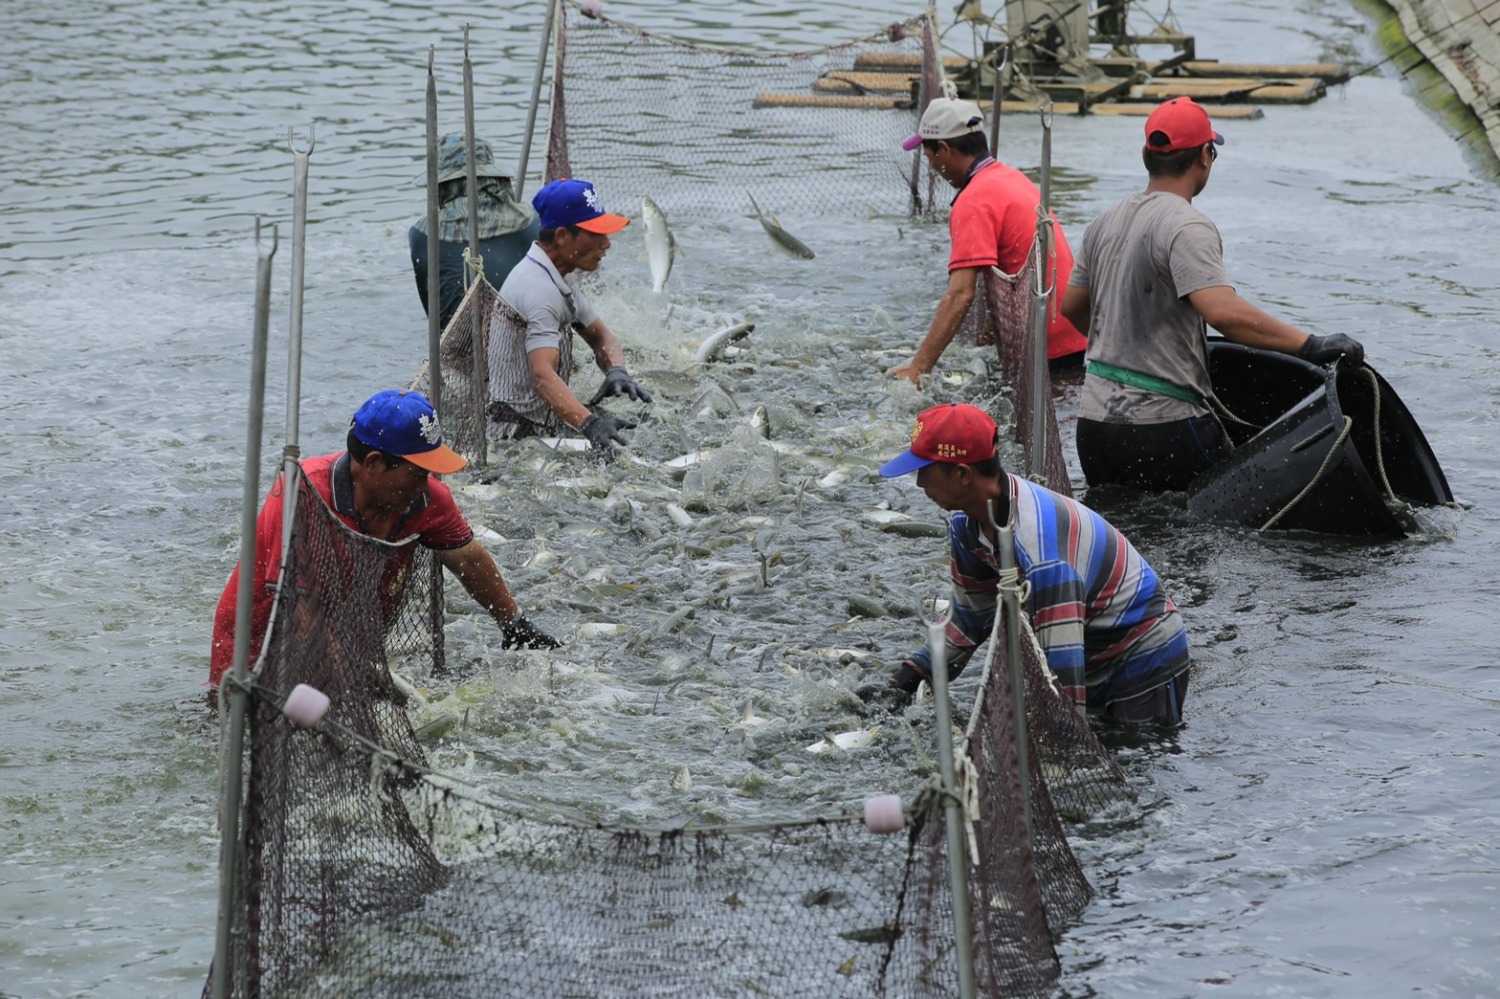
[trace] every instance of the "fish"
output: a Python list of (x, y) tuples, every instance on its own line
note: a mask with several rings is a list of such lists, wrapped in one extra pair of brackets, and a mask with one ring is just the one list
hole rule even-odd
[(659, 293), (663, 291), (671, 271), (674, 259), (680, 252), (662, 211), (649, 196), (642, 196), (642, 214), (645, 232), (646, 249), (653, 283), (653, 293)]
[(802, 242), (786, 231), (774, 217), (768, 218), (762, 213), (753, 196), (749, 195), (756, 217), (770, 238), (775, 249), (797, 259), (809, 260), (815, 258), (814, 252)]
[(876, 728), (865, 730), (857, 730), (827, 735), (821, 740), (806, 747), (806, 751), (816, 754), (826, 753), (833, 748), (848, 751), (867, 748), (874, 744)]
[(742, 322), (722, 328), (709, 335), (699, 347), (695, 355), (695, 361), (700, 364), (716, 359), (727, 345), (743, 338), (755, 330), (755, 322)]
[(752, 429), (763, 439), (769, 440), (771, 435), (769, 414), (765, 406), (761, 403), (753, 411), (750, 422)]

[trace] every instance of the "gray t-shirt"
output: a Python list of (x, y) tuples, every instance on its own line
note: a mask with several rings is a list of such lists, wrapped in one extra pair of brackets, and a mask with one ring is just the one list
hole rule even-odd
[(499, 290), (501, 300), (491, 319), (488, 349), (490, 402), (499, 403), (532, 422), (548, 428), (559, 429), (562, 423), (534, 388), (527, 354), (537, 349), (550, 347), (559, 350), (558, 375), (567, 384), (573, 369), (572, 350), (574, 329), (587, 327), (599, 318), (592, 305), (577, 288), (575, 276), (562, 277), (541, 247), (535, 243), (510, 272)]
[[(1166, 192), (1143, 192), (1129, 196), (1103, 213), (1087, 228), (1068, 283), (1090, 290), (1092, 315), (1086, 359), (1153, 376), (1208, 396), (1211, 392), (1203, 320), (1185, 296), (1208, 287), (1232, 286), (1222, 261), (1222, 240), (1214, 224), (1182, 197)], [(1150, 424), (1178, 420), (1206, 413), (1202, 407), (1151, 391), (1119, 384), (1091, 374), (1086, 377), (1080, 400), (1079, 417), (1105, 422)]]

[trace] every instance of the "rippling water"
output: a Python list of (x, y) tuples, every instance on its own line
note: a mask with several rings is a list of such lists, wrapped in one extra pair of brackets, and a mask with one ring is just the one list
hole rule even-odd
[[(216, 729), (200, 706), (211, 609), (235, 556), (257, 215), (290, 233), (289, 131), (317, 124), (311, 171), (301, 441), (309, 454), (338, 448), (351, 409), (375, 388), (407, 382), (425, 354), (425, 327), (406, 260), (405, 226), (422, 208), (423, 96), (428, 45), (437, 45), (445, 131), (461, 123), (462, 4), (60, 2), (0, 5), (0, 83), (9, 140), (0, 145), (0, 367), (6, 386), (0, 484), (7, 516), (0, 601), (0, 995), (196, 995), (211, 954), (216, 901)], [(1137, 817), (1074, 838), (1099, 897), (1060, 944), (1069, 996), (1494, 994), (1496, 941), (1494, 582), (1500, 366), (1492, 322), (1500, 215), (1496, 187), (1388, 69), (1336, 88), (1324, 101), (1222, 126), (1230, 142), (1200, 205), (1218, 221), (1242, 292), (1309, 329), (1355, 333), (1423, 425), (1467, 513), (1435, 517), (1421, 537), (1369, 545), (1187, 526), (1169, 501), (1098, 499), (1170, 581), (1191, 630), (1198, 664), (1187, 729), (1173, 745), (1121, 750), (1144, 801)], [(946, 231), (897, 221), (782, 223), (819, 252), (811, 265), (772, 255), (753, 219), (681, 220), (669, 304), (651, 293), (638, 235), (621, 237), (604, 268), (599, 303), (658, 399), (630, 449), (645, 461), (608, 472), (518, 446), (495, 483), (460, 478), (460, 497), (531, 613), (570, 642), (555, 656), (500, 652), (493, 627), (459, 596), (448, 647), (474, 671), (460, 687), (432, 685), (433, 711), (467, 707), (468, 730), (436, 748), (442, 762), (538, 807), (639, 823), (843, 812), (874, 791), (910, 789), (927, 774), (922, 712), (884, 723), (866, 754), (808, 754), (822, 733), (864, 726), (844, 691), (909, 649), (945, 575), (941, 542), (883, 534), (865, 515), (880, 507), (936, 522), (938, 512), (907, 482), (878, 481), (870, 469), (901, 448), (911, 415), (933, 399), (993, 400), (982, 351), (951, 350), (929, 395), (877, 379), (875, 361), (913, 346), (939, 294)], [(1369, 20), (1342, 2), (1263, 0), (1223, 10), (1201, 0), (1172, 6), (1202, 55), (1231, 61), (1378, 61)], [(897, 3), (657, 2), (608, 6), (613, 15), (672, 35), (798, 49), (865, 33), (916, 11)], [(1053, 142), (1058, 211), (1075, 242), (1088, 219), (1141, 182), (1137, 119), (1058, 119)], [(524, 124), (541, 8), (473, 24), (479, 131), (503, 149)], [(771, 413), (778, 486), (751, 504), (749, 484), (692, 494), (660, 463), (692, 450), (756, 453), (744, 430), (757, 404)], [(282, 445), (288, 245), (276, 262), (267, 466)], [(711, 328), (744, 318), (758, 323), (742, 355), (700, 371), (691, 352)], [(1005, 158), (1028, 169), (1040, 159), (1035, 118), (1009, 116), (1001, 140)], [(887, 606), (879, 619), (852, 614), (855, 595)], [(694, 506), (689, 527), (668, 518), (667, 502)], [(626, 211), (644, 191), (604, 192)]]

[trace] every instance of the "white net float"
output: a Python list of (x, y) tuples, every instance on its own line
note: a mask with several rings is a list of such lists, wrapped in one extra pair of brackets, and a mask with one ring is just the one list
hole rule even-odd
[(872, 832), (879, 834), (889, 834), (901, 830), (906, 823), (900, 797), (895, 794), (874, 796), (865, 800), (864, 815), (867, 828)]
[(330, 705), (330, 698), (319, 690), (306, 684), (297, 684), (290, 692), (283, 707), (283, 714), (300, 726), (310, 728), (315, 726), (321, 721)]

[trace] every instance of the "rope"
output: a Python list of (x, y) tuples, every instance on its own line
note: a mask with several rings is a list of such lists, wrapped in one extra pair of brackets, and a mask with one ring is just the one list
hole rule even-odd
[(1401, 503), (1389, 482), (1383, 459), (1383, 452), (1381, 426), (1381, 391), (1379, 381), (1373, 370), (1366, 365), (1363, 369), (1371, 385), (1374, 400), (1373, 411), (1375, 450), (1377, 470), (1390, 502), (1397, 504)]
[[(1278, 512), (1258, 529), (1262, 532), (1269, 530), (1283, 517), (1300, 503), (1321, 481), (1333, 464), (1334, 459), (1351, 432), (1353, 423), (1352, 419), (1346, 415), (1344, 419), (1344, 427), (1334, 442), (1317, 472), (1301, 491)], [(1309, 445), (1329, 431), (1325, 428), (1297, 445), (1294, 451)]]
[(966, 753), (962, 757), (962, 763), (957, 776), (958, 785), (957, 790), (962, 813), (970, 866), (977, 868), (981, 862), (975, 827), (980, 818), (979, 789), (979, 775), (971, 756)]

